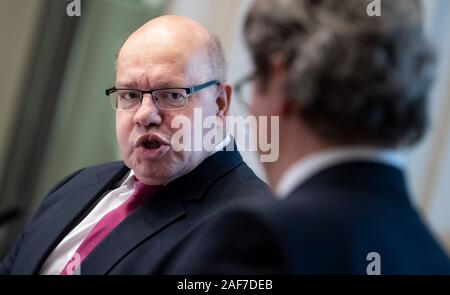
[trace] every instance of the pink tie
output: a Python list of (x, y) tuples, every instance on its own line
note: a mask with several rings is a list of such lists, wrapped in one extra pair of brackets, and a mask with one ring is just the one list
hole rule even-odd
[(72, 275), (84, 259), (107, 235), (135, 209), (142, 205), (146, 200), (157, 192), (162, 186), (152, 186), (144, 184), (135, 178), (135, 186), (134, 191), (130, 197), (122, 204), (120, 206), (104, 215), (101, 219), (89, 233), (83, 241), (72, 257), (67, 263), (59, 275)]

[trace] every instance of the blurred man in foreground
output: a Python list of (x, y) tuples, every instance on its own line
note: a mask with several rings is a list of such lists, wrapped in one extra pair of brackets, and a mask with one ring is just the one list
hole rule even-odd
[(280, 157), (277, 162), (265, 164), (265, 171), (279, 201), (264, 203), (249, 202), (229, 210), (188, 241), (188, 248), (175, 258), (169, 273), (258, 274), (286, 273), (291, 274), (450, 274), (450, 261), (412, 206), (398, 150), (415, 145), (424, 135), (427, 125), (427, 95), (430, 86), (433, 58), (423, 32), (420, 1), (412, 0), (381, 1), (381, 17), (369, 17), (367, 13), (370, 2), (363, 0), (256, 0), (245, 19), (245, 36), (256, 69), (247, 81), (252, 81), (253, 93), (251, 108), (253, 115), (280, 116)]

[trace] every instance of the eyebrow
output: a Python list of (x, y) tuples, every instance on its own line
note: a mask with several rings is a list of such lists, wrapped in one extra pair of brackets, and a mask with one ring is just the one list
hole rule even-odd
[[(190, 87), (185, 85), (179, 81), (165, 81), (167, 82), (159, 83), (154, 85), (148, 90), (154, 89), (173, 88), (183, 88)], [(126, 82), (122, 83), (118, 82), (116, 88), (121, 89), (130, 89), (143, 90), (147, 90), (145, 89), (140, 89), (136, 86), (137, 84), (133, 82)]]

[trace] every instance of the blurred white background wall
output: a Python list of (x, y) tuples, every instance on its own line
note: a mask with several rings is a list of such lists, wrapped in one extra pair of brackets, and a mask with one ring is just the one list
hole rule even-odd
[(416, 200), (422, 210), (431, 224), (433, 229), (438, 232), (440, 237), (450, 250), (450, 123), (450, 5), (450, 0), (423, 0), (427, 11), (427, 24), (430, 37), (436, 48), (438, 54), (437, 77), (430, 99), (431, 105), (430, 111), (431, 117), (431, 126), (429, 134), (423, 143), (410, 154), (409, 170), (411, 186), (416, 194)]

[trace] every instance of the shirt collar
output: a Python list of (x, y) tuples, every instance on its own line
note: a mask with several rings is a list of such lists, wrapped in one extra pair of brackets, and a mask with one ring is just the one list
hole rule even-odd
[(121, 187), (125, 186), (130, 189), (134, 187), (134, 177), (135, 173), (133, 169), (130, 169), (130, 171), (126, 177), (122, 182)]
[(327, 149), (313, 154), (292, 164), (283, 174), (275, 190), (275, 194), (278, 199), (282, 199), (289, 195), (296, 187), (303, 183), (308, 179), (322, 170), (340, 163), (355, 160), (363, 160), (387, 164), (395, 167), (402, 168), (404, 165), (404, 156), (398, 151), (387, 149), (383, 149), (360, 146), (362, 147), (338, 148)]
[(212, 152), (209, 156), (210, 156), (216, 153), (217, 152), (222, 150), (230, 143), (231, 139), (230, 135), (228, 133), (224, 140), (217, 144)]

